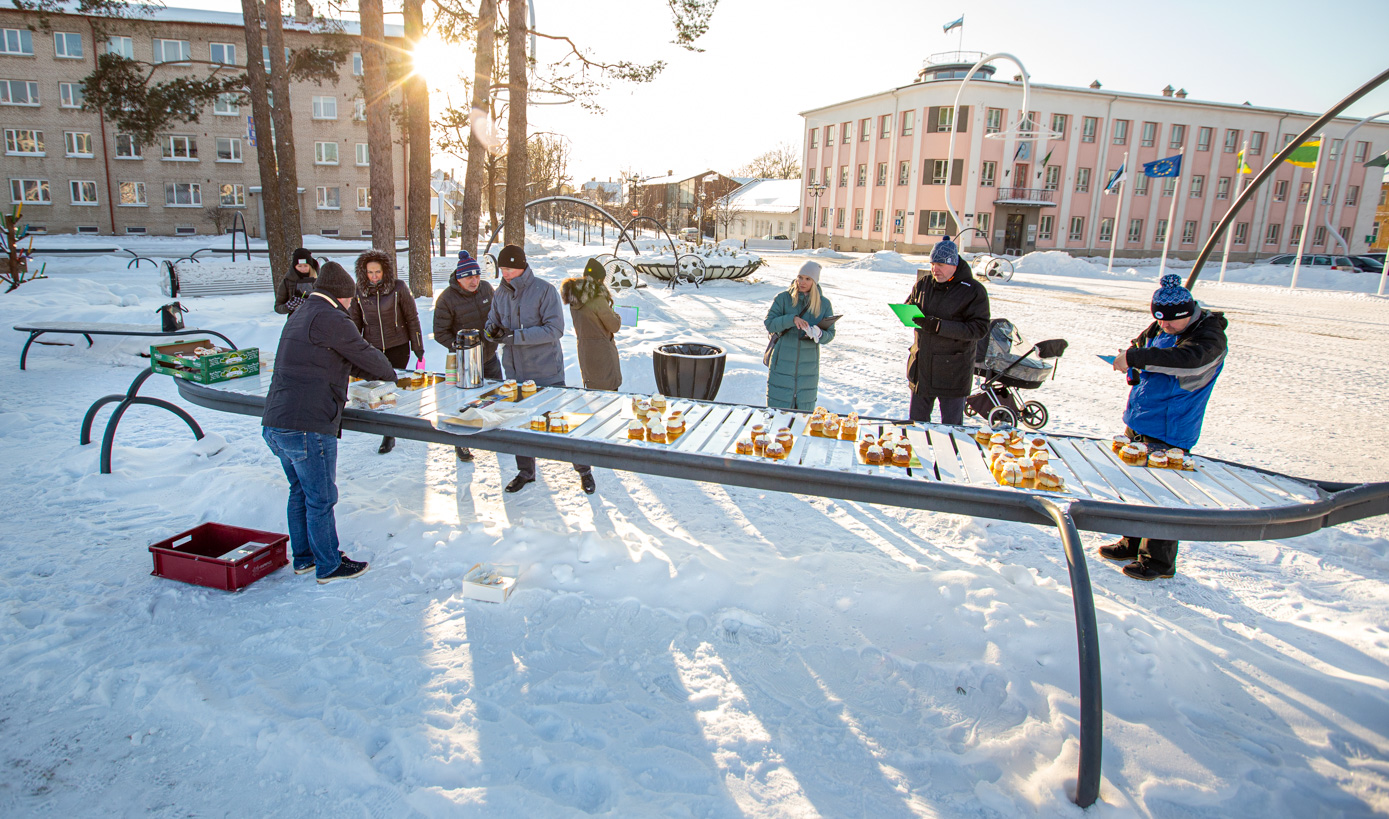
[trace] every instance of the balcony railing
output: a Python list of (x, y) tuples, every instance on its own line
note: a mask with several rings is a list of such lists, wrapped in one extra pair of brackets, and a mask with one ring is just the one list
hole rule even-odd
[(1025, 204), (1043, 206), (1049, 205), (1054, 206), (1056, 191), (1049, 189), (1005, 187), (998, 189), (994, 204)]

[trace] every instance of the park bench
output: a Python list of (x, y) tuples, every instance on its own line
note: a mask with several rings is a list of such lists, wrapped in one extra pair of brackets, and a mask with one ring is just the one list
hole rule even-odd
[[(400, 392), (396, 408), (388, 411), (344, 410), (343, 429), (686, 479), (827, 497), (1058, 527), (1067, 560), (1078, 639), (1080, 734), (1076, 803), (1087, 808), (1099, 796), (1102, 713), (1098, 633), (1088, 571), (1079, 529), (1179, 540), (1257, 540), (1293, 537), (1352, 520), (1389, 513), (1389, 482), (1358, 485), (1309, 481), (1202, 457), (1193, 472), (1123, 465), (1106, 441), (1050, 434), (1054, 465), (1066, 480), (1066, 492), (1057, 493), (1001, 487), (990, 476), (980, 446), (961, 427), (865, 420), (860, 427), (889, 426), (906, 430), (921, 466), (911, 469), (860, 464), (853, 443), (805, 435), (806, 414), (700, 401), (669, 399), (671, 408), (685, 411), (687, 431), (672, 444), (655, 444), (627, 439), (631, 395), (566, 388), (545, 388), (518, 403), (524, 410), (516, 421), (472, 434), (449, 420), (465, 401), (484, 392), (439, 385)], [(178, 381), (181, 397), (209, 409), (260, 417), (271, 380), (269, 371), (258, 375), (209, 385)], [(752, 423), (791, 427), (797, 439), (784, 462), (734, 454), (733, 445)], [(566, 412), (581, 420), (569, 435), (530, 430), (529, 417), (549, 411)]]
[(27, 353), (36, 339), (45, 334), (70, 334), (84, 336), (90, 349), (93, 343), (92, 335), (139, 337), (170, 337), (203, 334), (219, 337), (235, 350), (237, 346), (225, 336), (214, 331), (188, 327), (174, 331), (164, 331), (160, 325), (148, 325), (88, 322), (46, 322), (15, 325), (14, 330), (30, 334), (22, 349), (20, 363), (21, 370), (26, 369)]

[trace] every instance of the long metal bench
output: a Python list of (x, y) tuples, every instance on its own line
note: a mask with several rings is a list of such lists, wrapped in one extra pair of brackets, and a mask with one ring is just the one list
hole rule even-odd
[[(526, 410), (516, 421), (486, 431), (470, 432), (455, 421), (460, 405), (484, 392), (437, 385), (400, 394), (397, 406), (389, 411), (344, 410), (344, 429), (687, 479), (1044, 525), (1057, 526), (1067, 559), (1077, 628), (1079, 661), (1080, 743), (1076, 803), (1087, 808), (1099, 796), (1102, 708), (1098, 636), (1088, 571), (1079, 529), (1183, 540), (1258, 540), (1292, 537), (1348, 521), (1389, 513), (1389, 482), (1359, 485), (1308, 481), (1199, 456), (1194, 471), (1151, 469), (1122, 464), (1105, 441), (1067, 435), (1047, 435), (1055, 466), (1065, 479), (1066, 492), (1048, 492), (999, 486), (988, 473), (980, 446), (960, 427), (865, 420), (863, 431), (902, 430), (913, 444), (918, 466), (911, 468), (862, 464), (854, 443), (805, 435), (806, 414), (726, 404), (670, 399), (671, 408), (685, 411), (687, 432), (667, 445), (627, 439), (626, 427), (634, 412), (629, 394), (548, 387), (517, 404)], [(181, 397), (207, 408), (259, 417), (271, 379), (270, 368), (263, 367), (261, 375), (210, 385), (178, 381)], [(797, 437), (784, 462), (735, 453), (733, 444), (755, 423), (790, 427)], [(569, 413), (577, 425), (566, 435), (531, 430), (529, 416), (548, 411)]]
[(89, 349), (93, 343), (92, 335), (100, 335), (143, 337), (170, 337), (200, 335), (217, 336), (236, 350), (236, 345), (224, 335), (215, 331), (188, 327), (175, 331), (164, 331), (160, 325), (145, 325), (91, 322), (52, 322), (15, 325), (14, 330), (30, 334), (21, 351), (20, 368), (26, 370), (27, 354), (31, 346), (39, 336), (52, 333), (81, 335), (86, 339)]

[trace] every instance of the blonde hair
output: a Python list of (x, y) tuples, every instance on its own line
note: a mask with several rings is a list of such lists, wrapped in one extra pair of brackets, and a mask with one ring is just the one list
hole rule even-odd
[[(808, 305), (806, 313), (809, 319), (818, 318), (821, 310), (821, 294), (819, 282), (812, 282), (813, 286), (808, 295)], [(787, 292), (792, 296), (793, 305), (798, 302), (801, 295), (798, 288), (798, 275), (792, 282)]]

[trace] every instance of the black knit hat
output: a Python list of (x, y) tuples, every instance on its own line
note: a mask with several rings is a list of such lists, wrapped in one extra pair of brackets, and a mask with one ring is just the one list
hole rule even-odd
[(607, 271), (603, 264), (595, 258), (590, 258), (587, 262), (583, 272), (584, 276), (599, 281), (604, 281), (607, 275)]
[(307, 263), (316, 273), (320, 268), (320, 263), (313, 257), (311, 253), (304, 248), (299, 248), (293, 251), (291, 265), (293, 267), (302, 261)]
[(523, 249), (515, 245), (506, 245), (501, 251), (497, 259), (498, 268), (521, 269), (527, 268), (527, 261)]
[(336, 299), (343, 299), (355, 297), (356, 291), (356, 284), (353, 279), (340, 264), (331, 261), (324, 264), (319, 272), (315, 286), (315, 292), (322, 292)]
[(1161, 277), (1159, 289), (1154, 293), (1151, 303), (1151, 313), (1156, 319), (1171, 321), (1189, 317), (1195, 313), (1196, 303), (1191, 292), (1182, 285), (1180, 277), (1175, 274), (1167, 274)]

